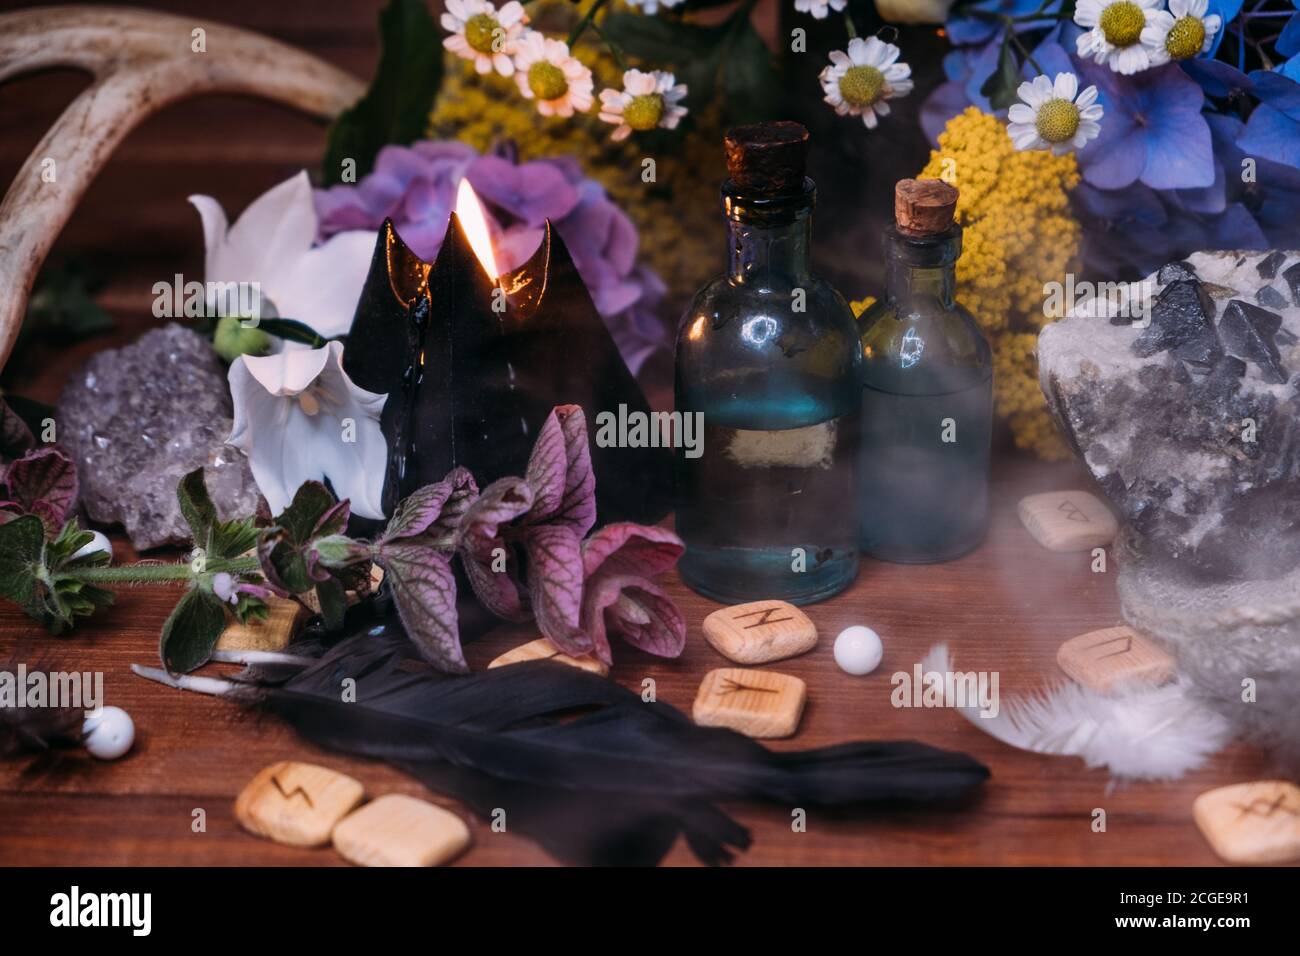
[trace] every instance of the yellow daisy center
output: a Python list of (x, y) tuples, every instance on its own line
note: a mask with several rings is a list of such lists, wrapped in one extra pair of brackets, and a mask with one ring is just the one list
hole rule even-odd
[(1145, 23), (1145, 15), (1143, 9), (1136, 3), (1131, 0), (1121, 0), (1108, 6), (1103, 11), (1099, 20), (1099, 25), (1107, 41), (1115, 47), (1128, 47), (1138, 42)]
[(501, 52), (493, 47), (499, 32), (504, 39), (504, 34), (497, 19), (485, 13), (480, 13), (473, 16), (466, 22), (465, 35), (466, 40), (473, 49), (481, 53)]
[(529, 87), (536, 97), (542, 100), (553, 100), (561, 97), (568, 91), (568, 81), (561, 69), (548, 61), (539, 61), (530, 67), (527, 76), (527, 80)]
[(1205, 27), (1199, 18), (1192, 16), (1185, 16), (1175, 21), (1165, 39), (1165, 49), (1173, 59), (1180, 60), (1193, 57), (1201, 52), (1206, 36)]
[(853, 107), (865, 107), (873, 104), (880, 99), (884, 89), (885, 79), (883, 73), (874, 66), (861, 65), (850, 67), (840, 81), (839, 88), (843, 99)]
[(629, 104), (624, 108), (623, 115), (624, 122), (634, 130), (645, 131), (656, 128), (661, 120), (664, 110), (664, 100), (660, 94), (646, 94), (635, 96)]
[(1046, 102), (1039, 107), (1036, 117), (1036, 130), (1045, 141), (1055, 144), (1070, 141), (1077, 132), (1080, 121), (1079, 108), (1073, 103), (1065, 99), (1055, 98)]

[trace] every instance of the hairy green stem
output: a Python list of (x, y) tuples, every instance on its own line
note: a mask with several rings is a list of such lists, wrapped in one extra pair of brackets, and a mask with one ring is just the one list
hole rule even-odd
[[(188, 580), (196, 575), (189, 562), (157, 564), (137, 564), (69, 569), (62, 573), (82, 581), (95, 584), (164, 582)], [(203, 570), (208, 573), (225, 572), (236, 575), (260, 570), (258, 558), (249, 556), (230, 559), (210, 559)]]

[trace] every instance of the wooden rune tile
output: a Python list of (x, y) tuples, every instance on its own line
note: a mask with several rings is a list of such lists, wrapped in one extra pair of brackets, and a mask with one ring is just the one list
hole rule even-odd
[(1074, 681), (1106, 694), (1120, 681), (1133, 681), (1158, 686), (1171, 681), (1176, 673), (1176, 660), (1159, 645), (1125, 625), (1085, 633), (1063, 643), (1057, 653), (1058, 664)]
[(283, 761), (268, 766), (258, 773), (237, 796), (234, 815), (242, 827), (252, 833), (283, 844), (308, 847), (328, 844), (335, 824), (360, 803), (364, 796), (364, 787), (357, 780), (327, 768), (305, 763)]
[(375, 799), (341, 821), (333, 830), (333, 844), (341, 856), (358, 865), (377, 867), (432, 867), (450, 861), (466, 849), (471, 839), (470, 830), (458, 816), (429, 802), (398, 794), (388, 794)]
[(497, 657), (488, 664), (488, 669), (535, 660), (548, 659), (604, 676), (608, 675), (609, 669), (603, 662), (593, 656), (575, 657), (562, 653), (547, 638), (540, 638), (515, 648)]
[(702, 625), (707, 642), (721, 654), (734, 662), (748, 665), (766, 663), (805, 653), (816, 645), (818, 638), (816, 627), (806, 614), (792, 604), (776, 600), (752, 602), (720, 609), (707, 616)]
[(754, 738), (776, 738), (790, 736), (796, 732), (806, 699), (806, 685), (802, 679), (773, 671), (733, 668), (710, 670), (700, 685), (693, 707), (693, 720), (700, 726), (727, 727)]
[(1193, 816), (1198, 827), (1216, 853), (1227, 862), (1245, 864), (1274, 864), (1300, 860), (1300, 788), (1287, 781), (1265, 780), (1220, 787), (1200, 794), (1193, 803)]
[(1058, 552), (1084, 551), (1110, 544), (1118, 530), (1118, 523), (1107, 505), (1095, 496), (1083, 491), (1074, 490), (1037, 494), (1026, 497), (1019, 502), (1018, 515), (1029, 533), (1041, 544), (1050, 550)]
[(277, 651), (284, 650), (294, 637), (299, 623), (308, 613), (297, 601), (272, 595), (266, 599), (269, 611), (268, 617), (261, 621), (251, 621), (245, 625), (232, 620), (222, 633), (216, 646), (220, 650), (254, 650)]

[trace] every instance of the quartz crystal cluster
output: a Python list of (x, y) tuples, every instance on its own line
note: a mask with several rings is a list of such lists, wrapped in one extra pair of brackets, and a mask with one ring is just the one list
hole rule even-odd
[(59, 440), (74, 458), (79, 474), (82, 504), (94, 521), (123, 524), (137, 549), (188, 542), (189, 535), (179, 510), (176, 492), (178, 481), (191, 470), (203, 465), (207, 487), (222, 519), (255, 512), (259, 495), (244, 454), (226, 444), (232, 426), (232, 406), (225, 373), (209, 343), (197, 333), (173, 323), (147, 333), (131, 346), (97, 353), (65, 386), (58, 404)]
[(1300, 252), (1265, 253), (1203, 252), (1163, 267), (1147, 281), (1152, 293), (1148, 325), (1132, 297), (1114, 309), (1082, 309), (1042, 331), (1038, 346), (1040, 383), (1058, 425), (1123, 517), (1145, 557), (1172, 560), (1181, 571), (1205, 580), (1278, 579), (1300, 565), (1300, 284)]

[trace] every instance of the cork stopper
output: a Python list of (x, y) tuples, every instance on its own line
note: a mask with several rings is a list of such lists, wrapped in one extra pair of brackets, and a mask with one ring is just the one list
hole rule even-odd
[(735, 127), (724, 136), (728, 173), (733, 184), (741, 190), (765, 196), (796, 195), (802, 191), (805, 174), (809, 132), (803, 125), (792, 121), (775, 121)]
[(958, 189), (940, 180), (932, 179), (905, 179), (897, 182), (895, 194), (895, 215), (899, 231), (907, 235), (919, 237), (939, 235), (947, 231), (953, 223), (958, 194)]

